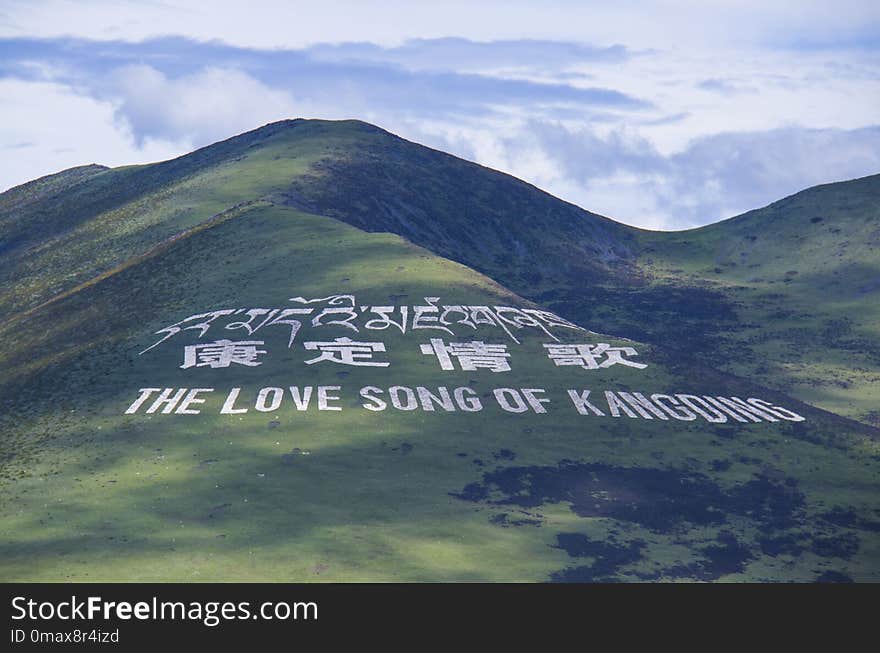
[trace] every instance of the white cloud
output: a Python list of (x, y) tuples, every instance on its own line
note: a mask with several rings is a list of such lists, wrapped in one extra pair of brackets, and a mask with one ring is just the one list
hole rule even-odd
[[(640, 227), (663, 229), (686, 228), (714, 222), (770, 203), (813, 185), (855, 178), (880, 172), (880, 126), (849, 130), (794, 127), (754, 132), (728, 132), (695, 139), (679, 152), (669, 155), (662, 154), (645, 139), (624, 133), (613, 133), (603, 137), (587, 129), (573, 132), (560, 125), (533, 122), (521, 127), (520, 138), (506, 138), (503, 159), (516, 162), (525, 179), (591, 210)], [(535, 150), (543, 152), (535, 169), (546, 174), (529, 174)], [(545, 159), (550, 158), (556, 166), (548, 166)]]
[(189, 149), (189, 143), (149, 139), (137, 146), (128, 127), (115, 119), (115, 106), (109, 102), (78, 94), (65, 85), (49, 82), (33, 82), (0, 78), (0, 122), (0, 190), (70, 167), (91, 163), (96, 163), (113, 166), (162, 160), (183, 154)]
[(503, 120), (401, 125), (403, 135), (510, 173), (586, 209), (638, 227), (663, 230), (687, 228), (706, 224), (757, 208), (814, 185), (880, 173), (880, 126), (851, 129), (815, 129), (792, 127), (750, 132), (728, 132), (696, 138), (679, 151), (664, 154), (636, 130), (621, 128), (601, 133), (588, 127), (571, 128), (559, 122), (509, 119)]
[(244, 4), (236, 0), (139, 2), (112, 0), (6, 0), (0, 35), (52, 37), (73, 35), (94, 39), (140, 40), (174, 33), (205, 41), (215, 39), (247, 47), (299, 47), (319, 42), (367, 41), (391, 46), (413, 38), (440, 38), (452, 35), (481, 40), (540, 38), (601, 44), (636, 43), (641, 47), (686, 48), (734, 43), (821, 43), (863, 40), (878, 33), (880, 6), (869, 0), (838, 0), (834, 2), (803, 0), (663, 0), (573, 1), (530, 2), (526, 0), (450, 0), (440, 3), (413, 2), (409, 0), (335, 0), (320, 3), (284, 0), (252, 0)]
[[(880, 24), (880, 5), (862, 2), (704, 2), (677, 0), (635, 5), (631, 3), (517, 2), (467, 4), (445, 3), (441, 9), (408, 2), (296, 4), (267, 2), (198, 4), (52, 1), (39, 3), (7, 2), (0, 14), (0, 34), (36, 36), (80, 35), (100, 41), (1, 42), (0, 73), (44, 82), (5, 81), (14, 106), (0, 106), (8, 159), (24, 164), (0, 163), (0, 186), (85, 162), (129, 163), (181, 153), (277, 119), (293, 117), (361, 118), (409, 138), (515, 175), (581, 206), (639, 226), (673, 228), (710, 222), (817, 183), (880, 172), (875, 129), (880, 101), (880, 62), (870, 41), (871, 27)], [(238, 44), (239, 48), (184, 39), (131, 42), (164, 33)], [(62, 125), (69, 114), (83, 127), (66, 134)], [(66, 143), (64, 158), (50, 148), (55, 140)], [(475, 43), (461, 39), (508, 39), (502, 42)], [(35, 107), (16, 112), (15, 103)]]
[(117, 115), (124, 119), (141, 138), (167, 138), (204, 145), (268, 123), (296, 115), (297, 106), (290, 94), (285, 91), (272, 89), (239, 70), (210, 67), (191, 75), (170, 79), (161, 72), (147, 65), (128, 65), (115, 70), (105, 88), (108, 95), (116, 100)]
[[(880, 104), (880, 59), (868, 52), (788, 52), (748, 49), (717, 48), (710, 51), (666, 51), (635, 58), (617, 66), (590, 66), (586, 69), (594, 75), (589, 84), (613, 88), (649, 99), (657, 106), (659, 115), (686, 114), (682, 120), (652, 124), (648, 120), (639, 126), (639, 131), (666, 155), (682, 150), (695, 138), (723, 132), (744, 132), (763, 131), (797, 125), (805, 127), (854, 129), (877, 123), (877, 108)], [(701, 86), (709, 78), (736, 88), (740, 91), (724, 93)]]

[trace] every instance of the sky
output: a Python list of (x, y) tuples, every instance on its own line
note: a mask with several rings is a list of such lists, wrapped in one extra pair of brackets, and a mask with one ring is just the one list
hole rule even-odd
[(246, 2), (0, 0), (0, 191), (48, 173), (91, 162), (114, 166), (168, 159), (272, 121), (294, 117), (366, 120), (401, 136), (514, 175), (579, 206), (632, 225), (652, 229), (684, 229), (711, 223), (767, 204), (810, 186), (880, 173), (880, 2), (668, 0), (653, 2), (496, 1)]

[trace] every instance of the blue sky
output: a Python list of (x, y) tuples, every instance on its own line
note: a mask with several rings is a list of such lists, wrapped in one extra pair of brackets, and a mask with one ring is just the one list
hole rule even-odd
[(23, 2), (4, 0), (0, 10), (0, 190), (67, 167), (92, 162), (114, 165), (162, 160), (275, 120), (290, 117), (361, 118), (403, 136), (513, 174), (581, 206), (645, 228), (678, 229), (709, 223), (763, 205), (810, 185), (880, 173), (880, 4), (868, 2), (751, 1), (577, 2), (275, 2)]

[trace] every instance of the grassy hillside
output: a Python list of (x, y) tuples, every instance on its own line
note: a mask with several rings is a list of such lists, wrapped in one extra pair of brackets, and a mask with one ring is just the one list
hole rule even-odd
[[(652, 287), (703, 287), (732, 312), (732, 319), (722, 328), (714, 328), (716, 360), (721, 357), (723, 368), (770, 385), (823, 408), (880, 426), (880, 174), (866, 178), (812, 188), (758, 210), (700, 229), (671, 234), (642, 234), (643, 254), (639, 262), (652, 279)], [(633, 335), (639, 331), (635, 314), (628, 315)]]
[(399, 138), (363, 122), (295, 121), (278, 122), (162, 164), (114, 169), (86, 166), (40, 180), (0, 195), (0, 248), (6, 261), (0, 268), (0, 319), (31, 308), (100, 277), (156, 245), (260, 198), (309, 212), (334, 217), (369, 232), (391, 232), (485, 274), (524, 296), (594, 329), (649, 341), (708, 365), (757, 380), (817, 406), (878, 427), (877, 386), (880, 375), (880, 302), (876, 301), (880, 288), (880, 176), (814, 188), (760, 210), (707, 227), (676, 233), (643, 232), (569, 205), (519, 180)]
[[(106, 166), (92, 164), (76, 167), (42, 177), (10, 189), (0, 195), (0, 215), (4, 216), (4, 233), (9, 234), (12, 221), (19, 222), (19, 228), (27, 228), (20, 222), (30, 218), (29, 205), (54, 197), (83, 181), (109, 170)], [(9, 245), (8, 235), (4, 238), (4, 246)]]
[[(597, 371), (547, 367), (540, 337), (523, 335), (511, 373), (442, 372), (415, 348), (423, 334), (382, 334), (394, 366), (386, 370), (302, 364), (303, 349), (287, 350), (285, 331), (264, 334), (271, 355), (261, 368), (180, 369), (183, 338), (137, 356), (157, 339), (152, 332), (202, 308), (283, 304), (286, 297), (353, 291), (366, 303), (402, 301), (435, 294), (472, 304), (510, 304), (522, 301), (482, 276), (388, 235), (369, 235), (335, 221), (265, 204), (180, 239), (157, 254), (3, 327), (3, 552), (0, 575), (4, 580), (49, 579), (349, 580), (792, 579), (876, 578), (880, 553), (875, 508), (877, 442), (849, 422), (802, 407), (808, 422), (738, 425), (579, 416), (568, 404), (564, 389), (584, 387), (767, 396), (766, 392), (710, 372), (668, 366), (660, 353), (637, 344), (648, 369), (614, 367)], [(340, 385), (341, 412), (296, 411), (287, 403), (274, 413), (217, 414), (222, 397), (211, 396), (201, 415), (123, 414), (141, 387), (242, 387), (245, 406), (261, 386)], [(359, 407), (358, 387), (471, 386), (487, 405), (480, 413), (370, 412)], [(493, 387), (540, 387), (552, 401), (547, 414), (504, 412), (490, 405)], [(347, 330), (333, 326), (320, 336), (345, 335)]]
[(7, 195), (17, 196), (23, 187), (5, 192), (0, 201), (0, 245), (4, 258), (0, 273), (0, 320), (22, 310), (29, 309), (114, 269), (159, 243), (166, 242), (218, 215), (287, 187), (291, 178), (301, 174), (338, 140), (347, 141), (351, 126), (305, 121), (287, 121), (262, 128), (166, 162), (144, 166), (128, 166), (99, 172), (67, 188), (50, 188), (23, 207), (4, 200)]
[(369, 231), (389, 231), (478, 270), (519, 293), (597, 330), (650, 341), (700, 362), (755, 379), (826, 409), (878, 426), (880, 360), (880, 176), (814, 188), (757, 211), (707, 227), (676, 233), (646, 232), (630, 228), (560, 201), (516, 179), (395, 137), (383, 131), (365, 127), (357, 136), (331, 147), (305, 176), (294, 178), (288, 204), (338, 218)]
[[(0, 261), (6, 314), (0, 325), (0, 580), (877, 580), (880, 576), (877, 432), (656, 346), (561, 327), (552, 332), (565, 342), (634, 347), (645, 370), (619, 365), (597, 370), (554, 366), (547, 356), (548, 336), (535, 329), (516, 330), (519, 345), (491, 326), (442, 338), (509, 344), (512, 371), (444, 371), (418, 347), (437, 335), (432, 331), (351, 331), (342, 326), (305, 324), (289, 349), (289, 329), (275, 325), (255, 333), (266, 353), (260, 366), (184, 367), (185, 346), (199, 342), (198, 331), (182, 332), (150, 350), (159, 330), (194, 314), (220, 309), (298, 306), (289, 298), (355, 294), (359, 305), (422, 305), (425, 297), (440, 297), (440, 304), (535, 306), (501, 284), (390, 233), (370, 233), (323, 214), (332, 212), (303, 192), (305, 180), (331, 174), (325, 162), (353, 142), (370, 144), (378, 130), (358, 123), (291, 122), (234, 139), (216, 150), (153, 166), (94, 171), (62, 191), (54, 191), (1, 218), (10, 253)], [(610, 415), (601, 398), (603, 390), (764, 398), (807, 417), (804, 422), (718, 423)], [(418, 387), (468, 388), (483, 403), (482, 411), (366, 410), (359, 388)], [(593, 277), (633, 265), (642, 243), (625, 229), (598, 217), (582, 229), (581, 247), (606, 252), (578, 269)], [(568, 206), (509, 178), (465, 164), (478, 179), (463, 187), (485, 206), (493, 205), (491, 192), (522, 194), (516, 206), (532, 206), (544, 225), (581, 214)], [(324, 362), (306, 366), (305, 341), (342, 337), (382, 341), (388, 368), (351, 367)], [(198, 414), (124, 413), (142, 388), (212, 388)], [(494, 388), (545, 389), (547, 412), (505, 412), (494, 398)], [(338, 411), (297, 410), (288, 387), (336, 386)], [(256, 411), (256, 393), (265, 386), (285, 389), (283, 404), (273, 412)], [(607, 415), (579, 415), (565, 390), (586, 390)], [(485, 240), (516, 222), (507, 210), (486, 214)], [(227, 391), (235, 386), (248, 413), (220, 414)], [(500, 238), (484, 246), (516, 257), (538, 255)], [(246, 332), (214, 330), (201, 340), (248, 338)], [(565, 240), (546, 238), (562, 261)], [(622, 232), (627, 246), (598, 242)]]
[(698, 360), (789, 393), (812, 404), (877, 426), (880, 422), (880, 300), (880, 175), (813, 188), (742, 216), (702, 228), (672, 233), (640, 232), (638, 257), (633, 263), (644, 283), (632, 284), (613, 279), (577, 291), (552, 289), (534, 297), (572, 318), (599, 324), (608, 331), (664, 344)]

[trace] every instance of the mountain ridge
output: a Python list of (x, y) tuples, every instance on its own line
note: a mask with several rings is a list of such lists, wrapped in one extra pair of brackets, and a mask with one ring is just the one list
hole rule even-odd
[[(695, 358), (725, 359), (722, 368), (741, 376), (761, 376), (774, 387), (868, 424), (880, 425), (870, 389), (880, 378), (880, 352), (872, 341), (879, 337), (877, 311), (853, 306), (879, 289), (880, 267), (873, 253), (880, 245), (880, 175), (806, 189), (767, 206), (699, 228), (674, 232), (643, 231), (589, 212), (508, 175), (408, 141), (363, 121), (315, 121), (296, 119), (272, 123), (165, 162), (113, 169), (73, 168), (77, 183), (37, 197), (13, 220), (2, 199), (22, 193), (14, 188), (0, 196), (0, 247), (8, 257), (5, 273), (0, 267), (0, 313), (34, 307), (112, 269), (153, 246), (240, 204), (260, 199), (335, 218), (367, 231), (394, 233), (500, 281), (515, 292), (597, 330), (660, 344)], [(769, 331), (764, 325), (799, 310), (798, 340)], [(797, 345), (823, 352), (817, 365), (791, 365)], [(827, 276), (808, 281), (803, 261)], [(840, 302), (849, 286), (865, 291), (847, 303)], [(827, 338), (829, 328), (843, 333), (841, 338)], [(66, 255), (87, 248), (91, 256)]]
[[(767, 387), (774, 375), (735, 376), (718, 360), (682, 350), (699, 326), (709, 353), (741, 322), (743, 309), (724, 293), (751, 293), (737, 266), (715, 255), (712, 242), (692, 238), (652, 243), (599, 219), (580, 220), (581, 211), (511, 178), (392, 139), (359, 124), (296, 121), (159, 165), (103, 170), (0, 217), (7, 254), (0, 264), (0, 358), (0, 531), (0, 580), (485, 581), (875, 580), (880, 577), (876, 473), (880, 430)], [(768, 282), (789, 268), (755, 245), (767, 292), (802, 298), (808, 281)], [(647, 329), (663, 322), (682, 325), (680, 340), (650, 342), (599, 328)], [(473, 370), (441, 358), (458, 347), (490, 346)], [(339, 364), (326, 355), (347, 343), (378, 366)], [(763, 336), (805, 319), (795, 312), (759, 326)], [(607, 349), (604, 365), (572, 364), (569, 355)], [(581, 328), (546, 312), (552, 306), (583, 317)], [(426, 248), (399, 234), (356, 227), (354, 221), (408, 232)], [(851, 244), (843, 249), (845, 263), (867, 253)], [(701, 303), (727, 312), (692, 316)], [(855, 226), (868, 215), (840, 208)], [(473, 266), (439, 255), (438, 250), (470, 259)], [(232, 360), (211, 357), (226, 343)], [(536, 298), (530, 299), (494, 276), (503, 277)], [(438, 330), (438, 311), (454, 316)], [(687, 400), (703, 412), (681, 411)]]

